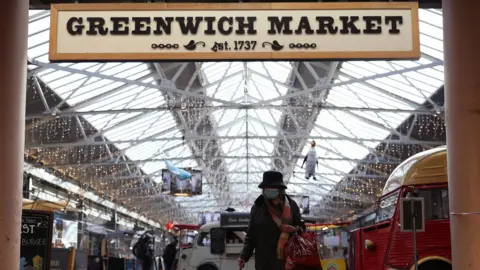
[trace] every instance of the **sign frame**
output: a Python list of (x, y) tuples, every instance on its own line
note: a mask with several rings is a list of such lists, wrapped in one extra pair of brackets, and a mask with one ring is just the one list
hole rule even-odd
[(221, 213), (220, 218), (220, 226), (223, 228), (229, 228), (234, 227), (232, 228), (241, 227), (248, 227), (251, 219), (250, 213), (246, 212), (233, 212), (231, 213)]
[[(425, 230), (425, 207), (424, 198), (422, 197), (413, 197), (409, 198), (402, 198), (399, 200), (400, 222), (400, 231), (403, 232), (413, 232), (415, 233), (420, 232), (424, 232)], [(413, 227), (412, 225), (412, 229), (407, 229), (406, 230), (405, 225), (409, 223), (412, 223), (412, 220), (405, 220), (404, 214), (405, 208), (404, 209), (405, 205), (404, 202), (420, 203), (421, 207), (421, 213), (417, 213), (417, 215), (416, 220), (420, 218), (421, 228), (415, 228), (415, 232), (413, 231)]]
[[(357, 2), (325, 3), (320, 2), (316, 3), (224, 3), (220, 4), (210, 3), (144, 3), (80, 4), (51, 4), (49, 58), (50, 62), (121, 61), (175, 61), (179, 62), (188, 61), (270, 61), (303, 60), (386, 60), (394, 59), (415, 60), (421, 58), (419, 34), (418, 2)], [(58, 13), (62, 11), (153, 11), (156, 10), (180, 11), (185, 10), (226, 10), (230, 11), (241, 10), (411, 10), (412, 20), (412, 50), (408, 51), (354, 51), (342, 52), (338, 51), (326, 52), (225, 52), (218, 53), (208, 52), (150, 53), (57, 53), (58, 39)]]

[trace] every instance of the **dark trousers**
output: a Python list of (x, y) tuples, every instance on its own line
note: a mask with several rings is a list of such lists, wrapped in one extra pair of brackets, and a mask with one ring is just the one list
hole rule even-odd
[(154, 265), (153, 263), (153, 259), (144, 259), (146, 260), (141, 260), (141, 262), (142, 270), (154, 270), (153, 265)]

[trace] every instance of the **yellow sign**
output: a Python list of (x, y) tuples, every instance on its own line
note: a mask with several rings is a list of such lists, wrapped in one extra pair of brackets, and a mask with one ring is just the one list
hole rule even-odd
[(178, 4), (174, 3), (126, 3), (104, 4), (52, 4), (51, 9), (50, 46), (49, 61), (117, 61), (228, 60), (365, 59), (420, 59), (418, 3), (414, 2), (357, 3), (347, 2), (343, 3), (240, 3), (223, 4), (203, 3)]
[(346, 263), (345, 259), (337, 258), (333, 259), (327, 259), (321, 260), (322, 269), (325, 270), (346, 270)]

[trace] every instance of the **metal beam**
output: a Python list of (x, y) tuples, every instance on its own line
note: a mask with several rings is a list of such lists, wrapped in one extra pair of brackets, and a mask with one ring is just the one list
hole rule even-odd
[[(129, 164), (139, 164), (151, 162), (162, 162), (166, 159), (160, 158), (147, 158), (149, 159), (133, 160), (121, 160), (109, 162), (96, 162), (76, 163), (68, 164), (64, 163), (60, 164), (56, 164), (52, 163), (47, 165), (35, 165), (36, 167), (57, 168), (73, 167), (94, 166), (115, 166)], [(269, 155), (257, 156), (252, 155), (250, 156), (241, 155), (233, 156), (222, 156), (217, 156), (210, 157), (206, 156), (191, 156), (185, 157), (167, 158), (171, 161), (188, 160), (208, 159), (210, 161), (219, 159), (226, 160), (238, 160), (251, 159), (255, 160), (260, 159), (285, 158), (285, 156), (273, 156)], [(318, 157), (318, 160), (339, 161), (344, 161), (353, 162), (361, 164), (386, 164), (397, 165), (401, 163), (400, 161), (378, 160), (372, 160), (356, 159), (344, 158), (322, 157)], [(301, 156), (291, 156), (294, 158), (298, 158)], [(220, 173), (214, 172), (215, 175)]]
[(153, 138), (133, 140), (96, 141), (89, 141), (50, 143), (27, 143), (25, 147), (28, 149), (31, 148), (68, 148), (91, 145), (119, 144), (126, 143), (139, 144), (144, 142), (167, 141), (203, 140), (219, 139), (224, 140), (247, 139), (269, 140), (274, 139), (307, 139), (329, 141), (340, 141), (363, 142), (375, 142), (380, 143), (401, 144), (412, 145), (416, 144), (427, 145), (441, 145), (445, 142), (433, 141), (424, 141), (409, 139), (384, 139), (362, 138), (338, 137), (314, 136), (310, 136), (307, 134), (299, 134), (295, 135), (260, 136), (258, 135), (234, 136), (213, 136), (191, 135), (183, 137), (159, 138)]
[[(385, 180), (389, 175), (369, 174), (363, 174), (339, 173), (335, 173), (317, 172), (316, 175), (319, 176), (329, 176), (334, 177), (338, 176), (355, 179), (370, 179)], [(94, 178), (89, 178), (90, 181), (106, 181), (115, 180), (117, 181), (144, 178), (151, 178), (160, 177), (162, 170), (157, 171), (146, 175), (140, 175), (118, 176), (112, 175), (104, 177)], [(219, 171), (214, 173), (214, 175), (228, 175), (232, 176), (239, 175), (243, 175), (248, 173), (251, 175), (260, 175), (264, 173), (264, 171), (257, 171), (253, 170), (248, 172), (246, 171), (237, 171), (225, 172)], [(303, 175), (303, 171), (292, 171), (293, 174)], [(31, 165), (34, 167), (43, 167), (43, 165), (37, 165), (39, 166)], [(208, 177), (209, 173), (204, 174), (204, 176)], [(338, 182), (331, 182), (332, 184), (336, 184)]]
[[(204, 144), (197, 140), (185, 140), (188, 144), (199, 166), (203, 169), (210, 169), (228, 171), (223, 159), (220, 163), (206, 164), (201, 154), (213, 156), (223, 155), (223, 150), (218, 139), (218, 135), (214, 127), (215, 123), (215, 119), (205, 109), (204, 111), (192, 110), (192, 108), (182, 108), (182, 99), (179, 100), (167, 91), (162, 91), (166, 99), (175, 101), (174, 106), (179, 106), (181, 109), (174, 110), (170, 110), (178, 121), (177, 125), (186, 127), (183, 131), (184, 136), (193, 135), (197, 135), (199, 130), (211, 130), (210, 134), (212, 138), (208, 139), (208, 143)], [(196, 90), (206, 88), (201, 83), (199, 75), (201, 70), (201, 65), (197, 63), (184, 63), (173, 73), (171, 72), (167, 73), (166, 70), (171, 63), (154, 63), (153, 66), (160, 75), (161, 80), (159, 84), (189, 92)], [(211, 106), (211, 100), (205, 99), (206, 94), (200, 93), (204, 102), (207, 106)], [(188, 120), (186, 116), (190, 116)], [(216, 161), (220, 160), (217, 157)], [(221, 82), (218, 85), (220, 86)]]
[[(83, 111), (61, 111), (53, 113), (31, 113), (25, 116), (27, 120), (32, 119), (67, 117), (91, 115), (106, 115), (135, 113), (143, 113), (163, 111), (173, 111), (183, 109), (178, 106), (160, 106), (156, 108), (125, 109), (107, 110)], [(327, 111), (375, 112), (380, 113), (388, 112), (421, 115), (444, 115), (444, 108), (434, 109), (425, 109), (421, 108), (417, 109), (405, 109), (383, 108), (354, 107), (322, 105), (313, 105), (312, 109), (319, 109)], [(205, 106), (188, 108), (189, 110), (200, 111), (232, 110), (248, 110), (263, 109), (286, 110), (286, 109), (295, 110), (305, 109), (306, 106), (273, 105), (237, 104), (236, 106), (225, 106), (221, 105), (215, 106)]]
[[(35, 10), (50, 10), (50, 3), (92, 3), (92, 0), (52, 0), (48, 1), (40, 0), (30, 0), (29, 5), (30, 9)], [(164, 3), (164, 0), (119, 0), (115, 1), (109, 0), (96, 0), (95, 3), (120, 3), (118, 4), (127, 3), (148, 3), (157, 2)], [(418, 0), (419, 6), (421, 8), (429, 8), (442, 9), (442, 0)], [(375, 2), (401, 2), (405, 0), (375, 0)], [(347, 0), (331, 0), (328, 2), (350, 2), (357, 3), (357, 1)], [(222, 2), (238, 4), (238, 1), (230, 0), (228, 1), (222, 1)], [(170, 3), (183, 3), (184, 1), (175, 0), (173, 1), (167, 1)], [(303, 2), (313, 2), (311, 1), (300, 1)], [(368, 0), (363, 2), (369, 2)]]

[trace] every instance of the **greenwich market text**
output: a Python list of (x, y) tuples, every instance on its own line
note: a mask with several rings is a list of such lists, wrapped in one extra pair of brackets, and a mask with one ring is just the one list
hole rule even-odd
[[(258, 35), (256, 27), (257, 17), (253, 16), (245, 17), (233, 17), (223, 16), (221, 17), (111, 17), (107, 18), (99, 17), (72, 17), (67, 20), (66, 29), (70, 35), (124, 35), (171, 35), (175, 30), (175, 23), (182, 35), (225, 35)], [(400, 31), (399, 26), (403, 24), (403, 16), (339, 16), (337, 21), (334, 17), (326, 16), (318, 16), (313, 19), (306, 16), (300, 16), (298, 22), (294, 22), (293, 16), (268, 16), (268, 29), (266, 35), (293, 35), (362, 34), (380, 34), (385, 33), (399, 35)]]

